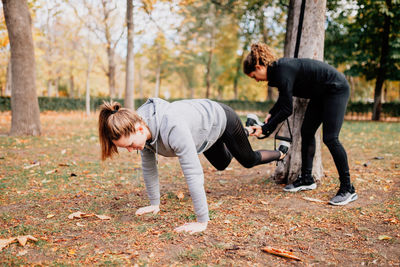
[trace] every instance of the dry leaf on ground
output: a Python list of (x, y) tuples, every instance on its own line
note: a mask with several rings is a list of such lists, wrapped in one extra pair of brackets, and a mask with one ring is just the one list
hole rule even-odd
[(177, 196), (179, 200), (185, 199), (184, 198), (184, 193), (180, 191), (180, 192), (177, 193)]
[(111, 217), (104, 215), (98, 215), (96, 214), (95, 216), (100, 219), (103, 220), (110, 220), (111, 218)]
[(302, 260), (291, 252), (280, 249), (273, 248), (269, 246), (262, 248), (262, 251), (270, 253), (274, 255), (276, 255), (292, 259), (300, 261)]
[(27, 236), (19, 236), (16, 238), (21, 245), (21, 246), (25, 246), (28, 240), (31, 240), (36, 242), (37, 241), (39, 240), (34, 237), (30, 235), (25, 235)]
[(14, 237), (7, 239), (0, 239), (0, 251), (4, 248), (13, 243), (17, 241), (19, 242), (21, 246), (25, 246), (28, 240), (37, 241), (39, 240), (30, 235), (25, 235), (27, 236), (22, 236)]
[(11, 238), (7, 239), (0, 239), (0, 251), (4, 248), (8, 246), (10, 244), (16, 241), (16, 238)]

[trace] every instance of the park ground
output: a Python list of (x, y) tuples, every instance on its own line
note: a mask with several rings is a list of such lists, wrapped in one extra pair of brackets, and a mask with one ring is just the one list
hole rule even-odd
[[(186, 184), (176, 158), (159, 157), (159, 173), (161, 184), (161, 212), (156, 215), (135, 216), (136, 209), (148, 204), (140, 169), (140, 154), (123, 151), (114, 159), (101, 162), (95, 115), (87, 117), (81, 112), (41, 113), (42, 137), (11, 137), (6, 135), (10, 128), (11, 112), (2, 112), (0, 116), (0, 239), (29, 235), (37, 238), (37, 242), (30, 241), (24, 246), (14, 242), (0, 251), (0, 265), (43, 265), (59, 266), (84, 265), (193, 266), (321, 266), (400, 265), (400, 123), (345, 121), (341, 135), (341, 141), (347, 149), (353, 182), (360, 199), (344, 207), (336, 207), (325, 204), (338, 190), (338, 180), (333, 161), (327, 149), (323, 147), (324, 176), (319, 182), (316, 190), (297, 193), (282, 192), (282, 186), (268, 179), (275, 169), (275, 163), (248, 169), (243, 168), (235, 161), (223, 172), (217, 171), (201, 156), (211, 220), (206, 232), (192, 235), (174, 232), (173, 228), (195, 219)], [(301, 261), (291, 260), (266, 253), (260, 249), (265, 246), (292, 251)], [(91, 216), (69, 220), (68, 215), (79, 211), (91, 215), (105, 215), (111, 218)], [(255, 148), (273, 148), (272, 141), (251, 140)]]

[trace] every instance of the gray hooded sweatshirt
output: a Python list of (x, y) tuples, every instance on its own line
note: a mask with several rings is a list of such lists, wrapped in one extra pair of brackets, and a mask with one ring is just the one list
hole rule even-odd
[(222, 107), (217, 103), (207, 99), (203, 99), (183, 100), (170, 103), (164, 100), (157, 98), (151, 98), (136, 111), (149, 127), (152, 137), (141, 152), (142, 162), (142, 169), (147, 192), (151, 205), (159, 205), (160, 201), (160, 194), (157, 164), (157, 154), (168, 157), (178, 157), (181, 167), (189, 188), (198, 222), (205, 222), (209, 220), (208, 209), (204, 185), (204, 177), (203, 170), (198, 155), (212, 146), (223, 133), (226, 127), (226, 114)]

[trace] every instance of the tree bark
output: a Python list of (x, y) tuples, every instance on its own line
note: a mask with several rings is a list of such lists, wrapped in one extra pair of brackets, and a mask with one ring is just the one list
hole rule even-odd
[[(323, 60), (325, 11), (326, 9), (326, 0), (306, 1), (303, 25), (298, 58), (310, 58)], [(295, 180), (301, 171), (301, 138), (300, 131), (308, 100), (293, 97), (293, 115), (288, 119), (291, 126), (293, 137), (293, 142), (289, 153), (286, 157), (283, 164), (279, 164), (275, 171), (273, 178), (279, 183), (289, 183)], [(294, 55), (301, 4), (302, 0), (291, 0), (289, 5), (284, 53), (284, 57), (293, 57)], [(320, 179), (323, 174), (323, 170), (321, 156), (321, 137), (319, 128), (316, 134), (316, 151), (313, 164), (313, 175), (316, 179)], [(281, 130), (280, 135), (288, 136), (288, 130), (285, 123)]]
[(40, 118), (40, 114), (35, 83), (36, 79), (35, 67), (34, 48), (31, 29), (31, 19), (26, 0), (2, 0), (3, 4), (3, 9), (9, 37), (11, 50), (11, 57), (12, 67), (11, 65), (12, 79), (11, 108), (12, 116), (10, 135), (40, 135), (41, 131)]
[(75, 96), (75, 90), (74, 77), (72, 72), (72, 68), (70, 71), (69, 82), (69, 96), (70, 98), (74, 98)]
[(160, 89), (161, 70), (161, 48), (159, 44), (157, 42), (156, 47), (157, 45), (156, 51), (157, 49), (157, 56), (156, 54), (157, 60), (156, 58), (157, 63), (156, 76), (155, 95), (155, 97), (159, 97)]
[(12, 66), (11, 57), (7, 66), (7, 72), (5, 90), (5, 96), (11, 96), (12, 89), (12, 73), (11, 68), (12, 70), (11, 64)]
[(126, 70), (126, 74), (125, 95), (125, 99), (124, 103), (125, 107), (129, 109), (134, 110), (135, 106), (134, 105), (134, 50), (133, 52), (134, 46), (133, 37), (134, 33), (133, 14), (133, 5), (132, 0), (127, 0), (127, 15), (126, 19), (127, 25), (127, 47)]
[[(381, 53), (379, 68), (377, 71), (378, 74), (376, 80), (374, 95), (374, 104), (373, 109), (372, 120), (376, 121), (380, 120), (381, 111), (382, 107), (382, 87), (385, 80), (385, 76), (387, 68), (387, 64), (389, 52), (389, 39), (391, 19), (385, 12), (384, 26), (382, 34)], [(386, 4), (390, 12), (392, 5), (391, 0), (386, 0)]]

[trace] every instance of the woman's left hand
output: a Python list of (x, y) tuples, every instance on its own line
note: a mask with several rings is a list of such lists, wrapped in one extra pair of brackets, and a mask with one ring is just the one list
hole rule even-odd
[(252, 131), (254, 132), (250, 133), (250, 136), (254, 136), (258, 137), (262, 135), (262, 130), (261, 126), (257, 125), (253, 125), (255, 126), (251, 126), (249, 127), (254, 130)]
[(188, 232), (189, 234), (193, 234), (197, 232), (201, 232), (207, 229), (208, 222), (195, 222), (191, 223), (186, 223), (183, 225), (174, 229), (177, 232)]

